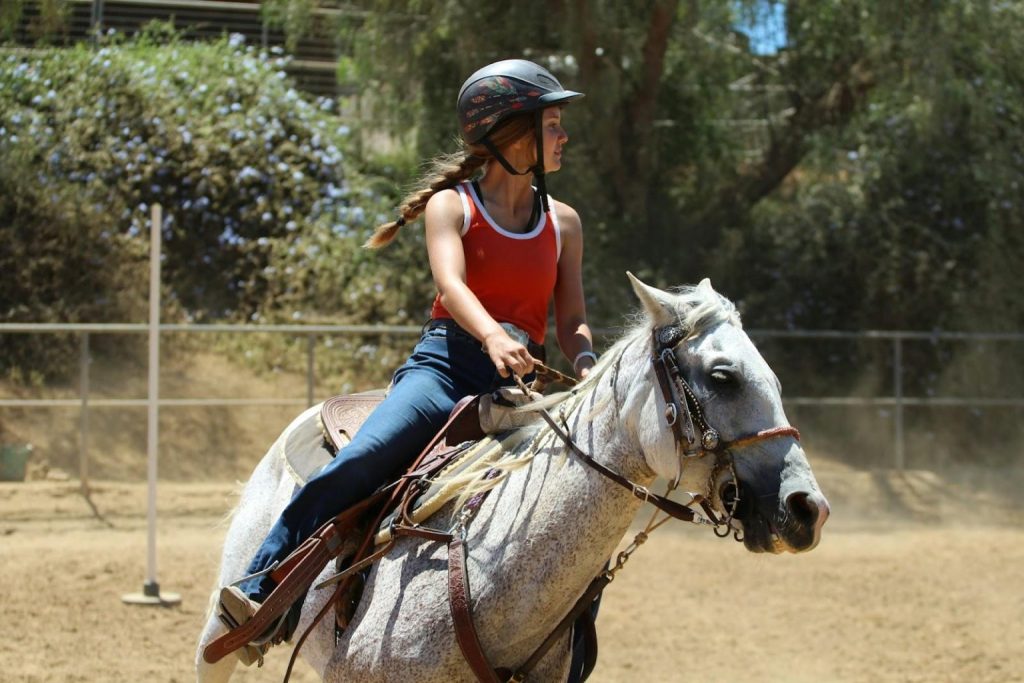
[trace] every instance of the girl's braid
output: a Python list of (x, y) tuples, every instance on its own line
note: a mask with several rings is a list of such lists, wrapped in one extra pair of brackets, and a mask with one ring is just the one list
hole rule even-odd
[(459, 183), (471, 177), (488, 161), (488, 157), (465, 150), (452, 155), (444, 155), (434, 159), (429, 172), (424, 175), (418, 187), (406, 196), (399, 208), (399, 219), (379, 225), (364, 246), (370, 248), (379, 248), (385, 246), (392, 241), (400, 228), (407, 223), (413, 222), (423, 213), (430, 198), (438, 192), (454, 187)]

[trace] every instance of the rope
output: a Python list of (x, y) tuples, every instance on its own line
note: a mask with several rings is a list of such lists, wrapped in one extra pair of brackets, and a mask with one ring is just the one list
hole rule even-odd
[[(639, 532), (628, 546), (616, 556), (615, 566), (606, 571), (604, 575), (608, 582), (614, 580), (615, 576), (624, 566), (636, 550), (647, 541), (651, 533), (652, 533), (672, 518), (672, 516), (655, 508), (651, 517), (643, 531)], [(545, 365), (539, 361), (535, 361), (535, 370), (537, 374), (550, 376), (569, 386), (574, 386), (577, 381)], [(520, 376), (513, 372), (512, 376), (517, 385), (532, 402), (532, 394)], [(675, 489), (675, 485), (670, 482), (665, 493), (666, 498)], [(566, 416), (562, 413), (563, 424), (567, 432)], [(656, 521), (660, 512), (664, 517)]]

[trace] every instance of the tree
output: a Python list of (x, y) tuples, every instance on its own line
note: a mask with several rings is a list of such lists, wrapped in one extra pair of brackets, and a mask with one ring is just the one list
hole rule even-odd
[[(793, 34), (792, 47), (774, 59), (752, 55), (735, 29), (738, 12), (758, 2), (736, 3), (652, 0), (625, 3), (577, 1), (473, 4), (389, 1), (366, 4), (367, 15), (350, 16), (348, 37), (379, 115), (377, 120), (400, 131), (415, 127), (421, 156), (449, 147), (454, 130), (451, 112), (462, 79), (479, 65), (501, 58), (520, 55), (543, 63), (588, 97), (569, 114), (571, 180), (553, 179), (552, 186), (582, 211), (588, 234), (590, 272), (631, 267), (669, 280), (692, 279), (701, 273), (703, 257), (717, 245), (723, 227), (744, 223), (752, 206), (772, 193), (806, 155), (809, 137), (822, 128), (842, 126), (864, 101), (874, 82), (863, 35), (870, 29), (859, 21), (862, 2), (822, 9), (815, 4), (789, 3), (790, 23), (806, 28)], [(719, 122), (755, 117), (771, 122), (768, 145), (757, 159), (742, 161), (748, 147)]]
[[(892, 298), (893, 286), (918, 287), (923, 278), (907, 277), (907, 260), (920, 252), (916, 244), (944, 231), (918, 201), (889, 201), (897, 182), (916, 196), (954, 192), (959, 197), (943, 206), (989, 205), (1012, 188), (1014, 146), (1004, 149), (999, 141), (1016, 135), (998, 124), (998, 107), (1017, 115), (1007, 89), (1019, 82), (1019, 51), (1008, 28), (1022, 24), (1019, 5), (958, 1), (897, 3), (869, 0), (785, 1), (785, 45), (774, 55), (757, 54), (736, 26), (770, 1), (716, 2), (650, 0), (627, 2), (555, 1), (506, 4), (390, 0), (365, 5), (366, 15), (350, 16), (348, 36), (377, 112), (376, 123), (397, 130), (416, 129), (420, 157), (449, 147), (454, 133), (452, 106), (463, 77), (487, 61), (517, 55), (540, 61), (588, 97), (567, 113), (570, 141), (566, 178), (555, 176), (550, 186), (580, 209), (588, 236), (588, 269), (591, 274), (630, 267), (666, 283), (694, 280), (706, 273), (724, 280), (730, 295), (753, 300), (792, 291), (779, 277), (786, 266), (784, 251), (764, 253), (741, 245), (762, 245), (753, 233), (776, 231), (774, 239), (790, 235), (789, 248), (799, 246), (798, 235), (784, 227), (807, 222), (809, 197), (837, 199), (832, 209), (857, 213), (856, 224), (892, 223), (885, 239), (893, 254), (864, 286), (871, 304), (848, 301), (850, 273), (816, 260), (813, 268), (836, 274), (814, 282), (817, 303), (805, 310), (843, 309), (845, 316), (798, 316), (799, 324), (924, 325), (930, 314), (951, 310), (934, 280), (924, 304)], [(949, 256), (963, 266), (975, 260), (977, 239), (949, 235), (946, 244), (962, 244), (940, 260), (937, 253), (916, 265), (917, 273), (942, 273)], [(970, 182), (970, 173), (990, 174), (978, 165), (969, 173), (952, 162), (965, 154), (1002, 158), (997, 186)], [(875, 259), (881, 235), (844, 245), (858, 250), (851, 263)], [(744, 281), (753, 259), (776, 279), (752, 285)], [(854, 165), (849, 163), (861, 144), (871, 150)], [(934, 160), (940, 152), (950, 163), (941, 174)], [(764, 317), (779, 322), (777, 307)], [(906, 126), (887, 124), (894, 116)], [(1001, 240), (1014, 232), (1003, 227)]]

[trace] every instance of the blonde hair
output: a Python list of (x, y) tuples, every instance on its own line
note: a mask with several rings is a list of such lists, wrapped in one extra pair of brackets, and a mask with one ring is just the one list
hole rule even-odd
[[(459, 152), (437, 156), (428, 163), (428, 170), (423, 174), (413, 190), (404, 198), (398, 209), (399, 219), (378, 225), (363, 247), (377, 249), (389, 244), (403, 225), (416, 221), (423, 213), (429, 200), (437, 193), (451, 188), (472, 177), (490, 161), (495, 158), (484, 144), (464, 144)], [(500, 150), (508, 145), (534, 133), (535, 117), (532, 112), (511, 117), (489, 135), (493, 145)]]

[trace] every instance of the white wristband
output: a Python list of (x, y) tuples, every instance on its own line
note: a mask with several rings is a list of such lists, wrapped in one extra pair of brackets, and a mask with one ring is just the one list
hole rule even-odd
[(573, 369), (575, 370), (578, 363), (580, 359), (585, 358), (590, 358), (596, 363), (598, 359), (597, 355), (592, 351), (582, 351), (577, 354), (573, 362)]

